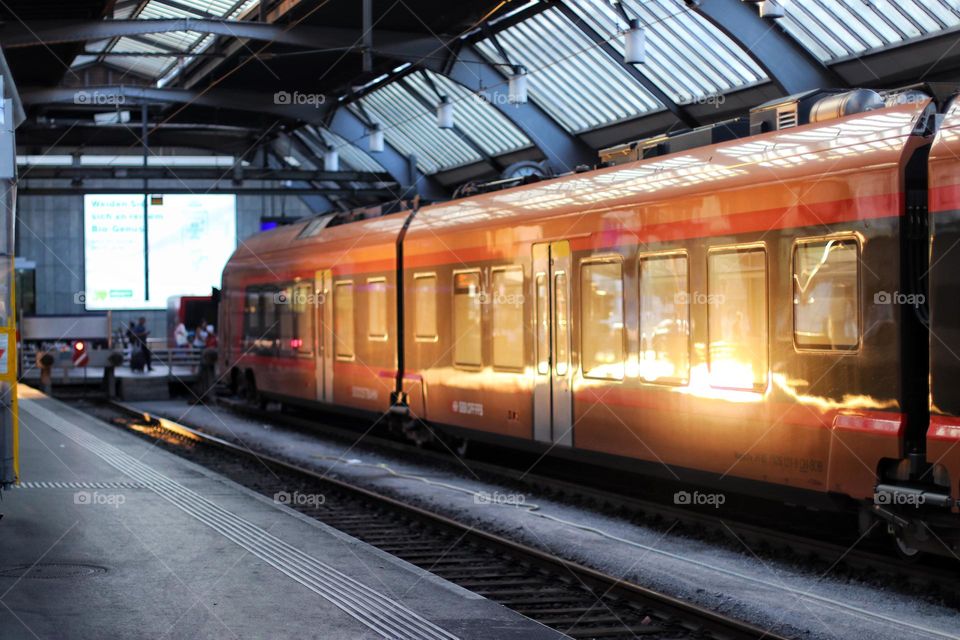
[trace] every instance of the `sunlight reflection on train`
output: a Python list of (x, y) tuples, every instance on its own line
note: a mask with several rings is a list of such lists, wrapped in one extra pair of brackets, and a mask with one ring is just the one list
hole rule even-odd
[[(665, 385), (659, 388), (672, 393), (735, 403), (761, 403), (769, 391), (751, 389), (754, 378), (753, 368), (748, 363), (726, 362), (720, 366), (714, 365), (713, 370), (704, 362), (690, 368), (690, 377), (687, 384)], [(864, 395), (844, 395), (840, 400), (803, 393), (798, 389), (809, 384), (806, 380), (791, 380), (783, 373), (769, 372), (770, 389), (775, 388), (797, 403), (811, 407), (823, 413), (836, 410), (895, 410), (899, 407), (896, 399), (880, 399)], [(641, 379), (652, 382), (674, 377), (677, 373), (669, 362), (652, 360), (639, 363), (632, 357), (626, 367), (626, 379)], [(611, 380), (601, 380), (578, 378), (576, 385), (578, 389), (594, 388), (598, 398), (602, 398), (604, 389), (611, 384)]]
[(801, 393), (796, 387), (808, 385), (807, 381), (795, 381), (792, 385), (784, 374), (774, 373), (770, 375), (772, 384), (789, 397), (799, 404), (814, 407), (822, 412), (837, 410), (896, 410), (900, 407), (896, 399), (880, 399), (864, 395), (845, 395), (839, 400)]

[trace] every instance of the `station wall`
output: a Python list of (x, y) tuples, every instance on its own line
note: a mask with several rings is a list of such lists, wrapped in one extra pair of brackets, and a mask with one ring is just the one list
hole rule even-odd
[[(83, 195), (35, 195), (23, 194), (18, 196), (16, 216), (16, 257), (36, 263), (36, 310), (38, 315), (73, 315), (86, 313), (80, 293), (84, 291), (84, 245), (83, 241), (84, 217)], [(312, 214), (297, 196), (237, 195), (237, 234), (238, 242), (259, 232), (261, 216), (286, 216), (296, 218)], [(112, 312), (114, 330), (144, 315), (153, 337), (164, 336), (166, 323), (165, 310), (128, 310)], [(163, 193), (163, 185), (151, 184), (151, 193)], [(206, 188), (198, 188), (197, 193), (203, 193)], [(123, 269), (124, 265), (118, 264), (117, 269)]]

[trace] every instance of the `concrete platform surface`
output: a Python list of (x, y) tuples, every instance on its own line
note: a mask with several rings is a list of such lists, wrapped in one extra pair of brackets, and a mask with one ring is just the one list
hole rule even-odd
[(565, 637), (507, 609), (315, 521), (269, 499), (77, 411), (21, 385), (21, 438), (23, 486), (4, 493), (0, 513), (0, 639), (45, 638), (367, 638), (495, 638), (532, 640)]

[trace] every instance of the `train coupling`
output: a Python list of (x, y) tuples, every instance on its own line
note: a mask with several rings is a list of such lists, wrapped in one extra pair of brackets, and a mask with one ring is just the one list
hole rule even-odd
[(408, 393), (401, 391), (399, 392), (392, 392), (390, 397), (391, 403), (388, 410), (391, 416), (405, 418), (410, 416), (410, 410), (408, 402)]

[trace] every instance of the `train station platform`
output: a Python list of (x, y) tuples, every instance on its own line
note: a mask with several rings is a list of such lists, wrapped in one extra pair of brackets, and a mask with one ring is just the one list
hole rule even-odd
[[(172, 365), (162, 362), (154, 362), (152, 370), (133, 371), (127, 366), (117, 367), (114, 372), (116, 393), (125, 400), (162, 400), (170, 398), (169, 384), (189, 385), (197, 382), (198, 376), (198, 366)], [(62, 390), (94, 387), (98, 388), (104, 386), (104, 367), (53, 367), (51, 374), (51, 385), (55, 391)], [(19, 380), (36, 387), (41, 387), (41, 372), (36, 366), (24, 366)]]
[(563, 636), (493, 602), (369, 546), (134, 436), (104, 423), (21, 384), (21, 486), (4, 492), (0, 508), (0, 638), (234, 638), (492, 638), (536, 640)]

